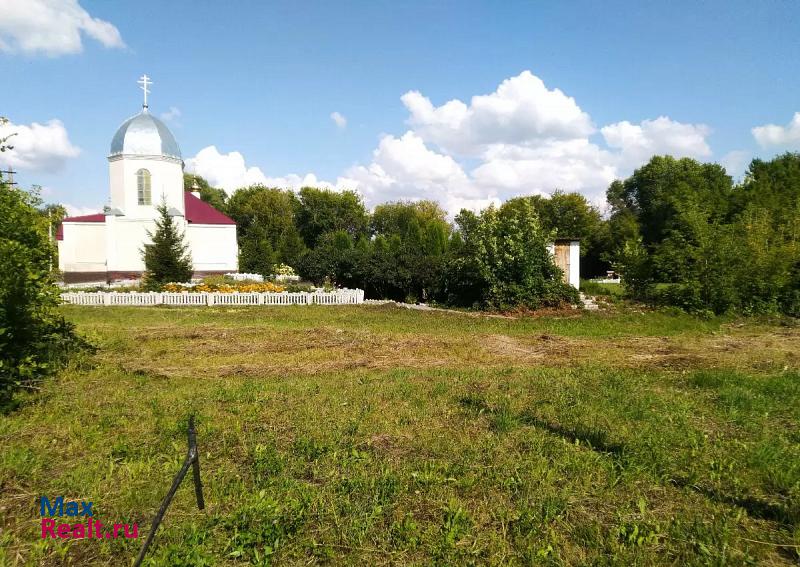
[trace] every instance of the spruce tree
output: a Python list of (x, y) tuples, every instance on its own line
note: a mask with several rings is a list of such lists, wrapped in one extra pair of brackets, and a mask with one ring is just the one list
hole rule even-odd
[(160, 216), (156, 221), (156, 229), (154, 233), (147, 231), (152, 243), (146, 245), (141, 252), (145, 263), (144, 285), (148, 289), (157, 289), (164, 284), (171, 282), (189, 282), (193, 273), (191, 256), (188, 252), (188, 247), (168, 211), (166, 204), (162, 203), (157, 209)]

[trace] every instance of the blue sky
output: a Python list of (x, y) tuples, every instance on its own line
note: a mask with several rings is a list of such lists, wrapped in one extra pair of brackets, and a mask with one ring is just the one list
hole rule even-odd
[[(557, 187), (580, 191), (599, 203), (609, 178), (627, 175), (653, 152), (669, 152), (727, 164), (738, 175), (751, 156), (769, 157), (788, 149), (800, 149), (800, 99), (800, 4), (787, 2), (229, 2), (49, 2), (53, 17), (32, 15), (31, 5), (45, 0), (7, 0), (0, 9), (0, 68), (8, 81), (0, 100), (0, 113), (24, 134), (18, 156), (0, 156), (19, 170), (21, 184), (42, 184), (48, 200), (68, 203), (77, 209), (101, 207), (107, 198), (107, 152), (118, 124), (141, 108), (141, 93), (135, 81), (143, 72), (152, 77), (151, 112), (173, 115), (167, 122), (181, 146), (188, 167), (225, 186), (257, 180), (290, 186), (314, 179), (329, 186), (358, 188), (370, 204), (391, 199), (433, 197), (449, 208), (479, 206), (517, 194), (553, 191)], [(330, 117), (335, 111), (347, 120), (341, 127)], [(753, 127), (775, 124), (754, 136)], [(454, 98), (465, 104), (442, 107)], [(35, 122), (48, 128), (30, 129)]]

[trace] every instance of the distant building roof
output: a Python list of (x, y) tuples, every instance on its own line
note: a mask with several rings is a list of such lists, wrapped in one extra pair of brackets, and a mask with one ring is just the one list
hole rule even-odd
[(195, 196), (190, 192), (186, 191), (184, 195), (185, 211), (186, 219), (189, 223), (198, 224), (212, 224), (235, 225), (235, 221), (199, 198)]
[[(199, 198), (186, 191), (184, 193), (185, 215), (187, 222), (194, 224), (207, 224), (236, 225), (235, 221)], [(95, 214), (64, 218), (62, 222), (81, 223), (94, 223), (105, 222), (105, 214), (101, 213)], [(56, 232), (56, 240), (63, 240), (63, 224), (60, 224)]]

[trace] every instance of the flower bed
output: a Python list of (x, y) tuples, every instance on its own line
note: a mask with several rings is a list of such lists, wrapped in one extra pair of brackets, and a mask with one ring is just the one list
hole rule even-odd
[(242, 293), (265, 293), (267, 292), (278, 293), (286, 291), (285, 286), (269, 282), (258, 283), (252, 282), (210, 283), (203, 282), (198, 284), (192, 284), (170, 283), (164, 285), (161, 291), (168, 292), (197, 292)]

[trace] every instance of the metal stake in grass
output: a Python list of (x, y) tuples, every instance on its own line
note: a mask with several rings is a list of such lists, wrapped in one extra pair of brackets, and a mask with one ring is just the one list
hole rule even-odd
[(159, 509), (152, 522), (150, 531), (133, 566), (139, 567), (143, 560), (158, 528), (179, 486), (186, 475), (191, 465), (193, 469), (193, 476), (196, 500), (199, 509), (204, 510), (204, 500), (200, 475), (199, 455), (197, 447), (196, 434), (194, 423), (194, 415), (189, 417), (188, 430), (188, 451), (185, 459)]

